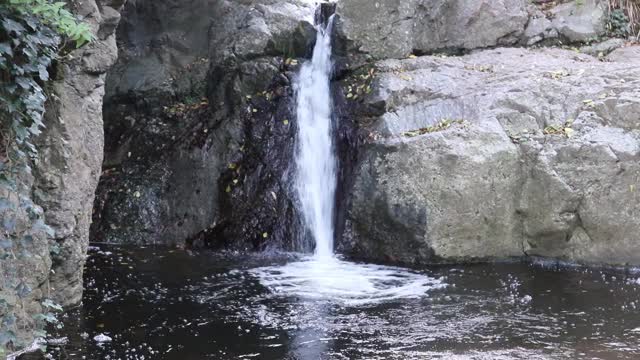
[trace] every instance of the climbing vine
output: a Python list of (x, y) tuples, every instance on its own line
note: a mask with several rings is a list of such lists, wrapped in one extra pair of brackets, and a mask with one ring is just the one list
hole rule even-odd
[(29, 194), (31, 190), (19, 181), (31, 172), (30, 165), (37, 160), (38, 152), (33, 140), (43, 130), (47, 82), (51, 79), (50, 71), (58, 57), (70, 48), (82, 46), (93, 39), (90, 27), (78, 20), (65, 7), (66, 2), (52, 2), (48, 0), (4, 0), (0, 5), (0, 92), (0, 272), (4, 274), (0, 282), (0, 287), (9, 297), (0, 297), (0, 357), (5, 354), (4, 348), (21, 346), (14, 330), (27, 327), (35, 329), (56, 321), (52, 311), (61, 309), (49, 301), (42, 302), (43, 312), (34, 316), (31, 321), (19, 320), (16, 314), (16, 303), (29, 296), (32, 290), (22, 277), (24, 260), (34, 256), (27, 251), (38, 239), (53, 238), (53, 230), (43, 222), (42, 209), (34, 204)]

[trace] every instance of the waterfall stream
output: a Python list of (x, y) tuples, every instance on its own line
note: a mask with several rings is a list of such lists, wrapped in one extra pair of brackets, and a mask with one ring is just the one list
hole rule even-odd
[(329, 258), (333, 256), (333, 248), (334, 226), (333, 221), (334, 203), (337, 178), (336, 169), (336, 161), (332, 130), (332, 105), (330, 87), (330, 79), (332, 67), (331, 56), (331, 33), (333, 22), (332, 15), (325, 26), (319, 25), (312, 60), (302, 65), (296, 84), (297, 98), (297, 113), (298, 139), (296, 159), (296, 188), (300, 203), (300, 211), (303, 216), (303, 223), (313, 238), (315, 245), (315, 255), (320, 258)]
[(417, 298), (425, 296), (429, 290), (446, 286), (442, 279), (431, 278), (422, 273), (394, 267), (354, 263), (341, 260), (333, 252), (334, 226), (334, 207), (337, 183), (337, 162), (333, 137), (333, 117), (331, 93), (331, 33), (334, 19), (332, 15), (325, 24), (317, 25), (317, 37), (311, 61), (303, 63), (295, 83), (297, 102), (296, 110), (298, 131), (295, 159), (296, 179), (295, 187), (299, 202), (299, 209), (306, 232), (299, 240), (303, 244), (308, 236), (315, 244), (314, 255), (282, 266), (274, 266), (255, 269), (250, 272), (259, 279), (262, 285), (270, 289), (275, 296), (294, 296), (308, 299), (325, 300), (351, 305), (357, 305), (406, 298)]

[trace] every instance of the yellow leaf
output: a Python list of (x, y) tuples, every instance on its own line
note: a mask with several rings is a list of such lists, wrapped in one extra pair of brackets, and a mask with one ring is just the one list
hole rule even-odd
[(238, 183), (238, 179), (233, 179), (233, 184), (237, 184)]
[(133, 193), (134, 197), (139, 198), (141, 195), (139, 191), (137, 191)]
[(573, 129), (569, 128), (564, 128), (564, 132), (566, 136), (570, 138), (571, 137), (573, 136), (575, 131)]
[(226, 193), (230, 193), (231, 192), (231, 188), (230, 185), (228, 185), (225, 190)]
[(348, 93), (346, 97), (349, 99), (353, 97), (353, 94), (352, 93)]
[(237, 168), (237, 165), (234, 163), (229, 163), (228, 166), (229, 169), (233, 170)]
[(417, 58), (417, 56), (413, 54), (411, 54), (410, 56), (409, 54), (409, 59), (413, 59)]
[(635, 185), (630, 185), (630, 192), (635, 192)]
[(262, 234), (263, 238), (267, 238), (268, 237), (268, 233), (266, 232), (265, 232)]
[(284, 121), (283, 119), (283, 124), (286, 125), (290, 124), (289, 123), (289, 122), (286, 118)]
[(258, 110), (254, 108), (253, 110), (252, 108), (252, 112), (254, 113), (257, 113), (258, 111)]

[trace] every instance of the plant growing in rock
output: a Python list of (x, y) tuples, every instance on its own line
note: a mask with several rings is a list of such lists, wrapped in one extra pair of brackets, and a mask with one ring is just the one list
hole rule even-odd
[(640, 0), (608, 0), (609, 20), (607, 26), (609, 33), (613, 36), (625, 37), (629, 35), (638, 36), (640, 29)]
[(623, 10), (619, 9), (615, 9), (610, 13), (608, 22), (607, 23), (607, 30), (610, 36), (619, 37), (627, 37), (630, 32), (630, 25), (628, 17), (625, 14)]
[[(0, 280), (0, 290), (9, 294), (9, 299), (0, 298), (0, 350), (10, 344), (14, 347), (21, 347), (14, 334), (17, 328), (41, 328), (55, 317), (50, 310), (38, 315), (31, 321), (19, 320), (15, 304), (30, 294), (32, 290), (20, 277), (20, 259), (28, 259), (34, 256), (29, 250), (33, 243), (40, 239), (53, 238), (53, 230), (44, 223), (41, 208), (34, 204), (31, 198), (29, 181), (32, 161), (37, 161), (38, 152), (34, 140), (44, 127), (44, 118), (47, 83), (50, 79), (50, 71), (61, 50), (65, 50), (67, 44), (74, 44), (78, 47), (92, 40), (92, 34), (88, 26), (78, 21), (69, 11), (64, 9), (65, 2), (51, 2), (47, 0), (7, 0), (0, 4), (0, 99), (0, 259), (0, 272), (3, 276)], [(52, 308), (48, 302), (44, 307)]]
[(371, 85), (375, 78), (376, 70), (373, 66), (364, 66), (364, 67), (357, 69), (351, 77), (346, 81), (344, 90), (346, 94), (346, 99), (354, 101), (359, 99), (362, 100), (366, 94), (367, 95), (371, 93), (372, 89)]
[(46, 99), (44, 86), (49, 79), (49, 69), (57, 56), (61, 39), (70, 39), (78, 47), (92, 40), (92, 34), (88, 25), (77, 21), (70, 12), (64, 9), (65, 2), (52, 3), (46, 0), (9, 0), (8, 4), (0, 5), (0, 78), (7, 86), (0, 87), (0, 141), (0, 180), (6, 184), (11, 182), (9, 173), (16, 168), (10, 165), (22, 164), (26, 166), (29, 158), (34, 159), (37, 154), (32, 138), (40, 133), (44, 125), (43, 121), (44, 107)]
[(434, 125), (427, 127), (409, 131), (401, 133), (403, 137), (414, 137), (426, 134), (431, 133), (442, 131), (448, 129), (453, 125), (459, 124), (464, 126), (465, 122), (463, 119), (442, 119)]

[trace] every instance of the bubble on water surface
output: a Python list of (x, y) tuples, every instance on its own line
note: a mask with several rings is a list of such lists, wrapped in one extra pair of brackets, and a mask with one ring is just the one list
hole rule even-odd
[(312, 257), (298, 262), (294, 262), (281, 266), (273, 266), (254, 269), (249, 272), (276, 296), (294, 296), (302, 298), (317, 300), (325, 300), (353, 306), (357, 305), (377, 303), (400, 299), (420, 298), (428, 296), (429, 291), (446, 287), (445, 283), (443, 278), (434, 278), (421, 273), (396, 267), (367, 264), (360, 264), (343, 261), (333, 257), (324, 258)]

